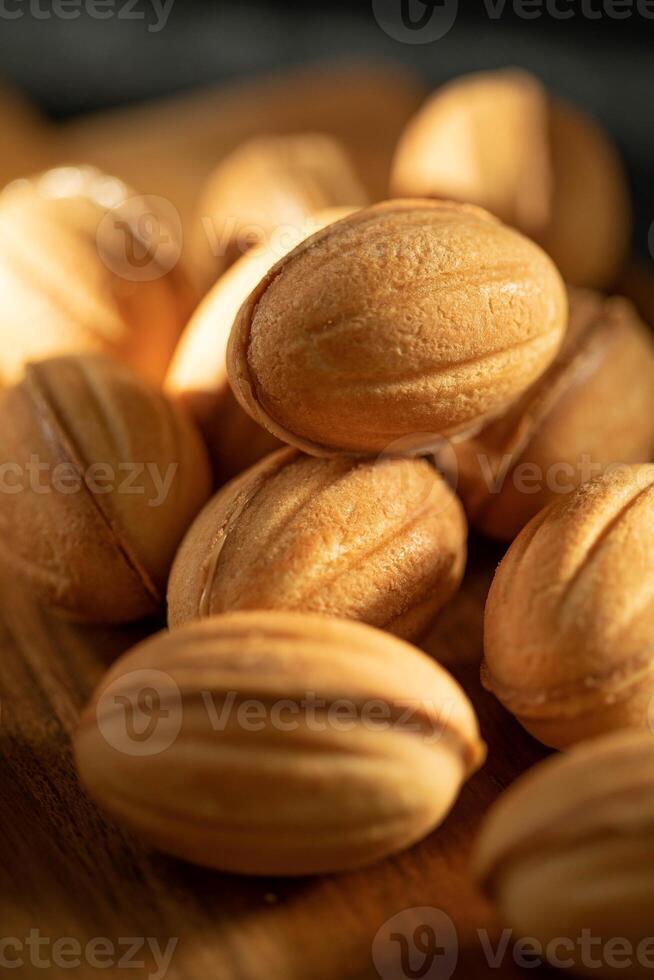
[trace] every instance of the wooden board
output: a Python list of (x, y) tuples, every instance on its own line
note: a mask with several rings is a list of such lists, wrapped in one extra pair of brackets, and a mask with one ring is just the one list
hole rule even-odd
[[(2, 712), (0, 731), (0, 957), (22, 957), (25, 967), (14, 976), (37, 977), (32, 948), (2, 947), (1, 938), (12, 937), (24, 945), (33, 929), (49, 941), (36, 950), (42, 962), (50, 960), (49, 976), (78, 978), (159, 976), (154, 959), (139, 970), (114, 967), (98, 970), (89, 963), (88, 941), (106, 939), (103, 962), (128, 954), (125, 936), (158, 941), (164, 950), (172, 937), (178, 940), (166, 977), (172, 980), (401, 980), (410, 975), (434, 978), (521, 977), (508, 950), (501, 970), (489, 968), (478, 930), (488, 929), (495, 944), (499, 929), (488, 906), (476, 892), (467, 873), (470, 847), (485, 809), (515, 777), (545, 754), (478, 684), (483, 603), (500, 550), (474, 541), (464, 589), (444, 612), (425, 647), (457, 674), (475, 702), (490, 755), (486, 766), (469, 783), (445, 824), (417, 847), (370, 869), (345, 875), (305, 880), (254, 880), (203, 870), (149, 851), (102, 816), (78, 787), (71, 756), (70, 736), (84, 702), (109, 662), (158, 624), (116, 631), (85, 629), (62, 623), (40, 610), (9, 581), (2, 583), (0, 641), (0, 693)], [(458, 960), (454, 974), (447, 971), (451, 960), (435, 960), (431, 972), (419, 972), (424, 959), (416, 952), (411, 975), (399, 965), (399, 940), (374, 939), (385, 922), (405, 909), (442, 909), (454, 922), (458, 939)], [(415, 929), (434, 913), (406, 912), (398, 922), (411, 944)], [(76, 950), (64, 940), (73, 939), (81, 945), (80, 965), (72, 968)], [(444, 956), (453, 956), (451, 941)]]

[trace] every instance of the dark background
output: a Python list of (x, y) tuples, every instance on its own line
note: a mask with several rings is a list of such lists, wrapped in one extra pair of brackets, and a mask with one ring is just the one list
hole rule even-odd
[[(154, 33), (156, 18), (150, 2), (139, 0), (130, 15), (100, 21), (83, 14), (67, 21), (50, 15), (49, 0), (0, 0), (0, 10), (21, 10), (21, 17), (9, 21), (0, 15), (0, 71), (29, 92), (52, 116), (61, 117), (306, 61), (362, 58), (396, 60), (408, 64), (434, 85), (462, 72), (517, 64), (536, 72), (554, 91), (583, 105), (607, 127), (623, 152), (636, 205), (638, 250), (647, 252), (649, 227), (654, 219), (654, 22), (634, 9), (621, 20), (608, 15), (605, 0), (555, 0), (559, 10), (573, 10), (574, 16), (563, 21), (548, 13), (544, 2), (542, 16), (527, 20), (519, 17), (508, 0), (498, 20), (487, 11), (503, 6), (477, 0), (460, 0), (456, 23), (444, 38), (429, 44), (406, 44), (389, 38), (374, 17), (371, 0), (323, 3), (298, 0), (232, 0), (175, 0), (165, 28)], [(127, 0), (116, 0), (116, 9), (122, 9)], [(625, 13), (629, 12), (629, 0), (621, 0)]]

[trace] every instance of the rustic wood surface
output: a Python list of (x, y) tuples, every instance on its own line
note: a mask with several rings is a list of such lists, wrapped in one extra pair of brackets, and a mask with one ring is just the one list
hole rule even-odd
[[(126, 955), (125, 937), (152, 937), (165, 948), (170, 938), (178, 939), (167, 976), (171, 980), (312, 980), (400, 980), (411, 975), (432, 978), (520, 977), (509, 948), (501, 968), (490, 969), (478, 930), (488, 929), (494, 946), (500, 934), (489, 907), (476, 892), (467, 871), (470, 848), (483, 813), (506, 785), (545, 753), (478, 685), (483, 604), (500, 549), (474, 541), (467, 576), (462, 591), (444, 612), (425, 646), (458, 676), (474, 700), (489, 749), (488, 764), (468, 783), (447, 822), (417, 847), (370, 869), (345, 875), (305, 880), (254, 880), (202, 870), (150, 851), (105, 819), (77, 785), (69, 740), (82, 706), (109, 663), (157, 623), (126, 630), (91, 630), (60, 622), (38, 608), (9, 581), (2, 582), (0, 644), (0, 693), (2, 709), (0, 732), (0, 894), (1, 936), (25, 940), (33, 929), (52, 940), (73, 937), (84, 947), (91, 939), (106, 938)], [(446, 960), (421, 973), (425, 959), (416, 952), (410, 974), (398, 965), (398, 940), (376, 943), (373, 963), (373, 942), (382, 924), (405, 909), (439, 908), (452, 918), (458, 935), (458, 961), (453, 975)], [(125, 976), (125, 968), (94, 969), (84, 953), (79, 967), (52, 964), (48, 972), (55, 977)], [(426, 913), (405, 913), (399, 923), (410, 944)], [(154, 961), (127, 974), (138, 978), (156, 974)], [(15, 976), (41, 976), (29, 961)], [(44, 946), (40, 955), (45, 961), (54, 947)], [(7, 960), (19, 953), (5, 949)]]

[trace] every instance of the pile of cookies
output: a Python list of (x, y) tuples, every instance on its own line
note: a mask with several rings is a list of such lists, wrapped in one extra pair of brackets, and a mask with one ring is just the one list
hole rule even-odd
[[(565, 752), (520, 779), (490, 811), (477, 846), (474, 872), (512, 926), (547, 943), (589, 929), (639, 942), (647, 937), (645, 906), (654, 896), (649, 859), (654, 841), (654, 649), (654, 339), (629, 301), (611, 294), (626, 264), (630, 226), (628, 196), (620, 162), (606, 135), (579, 110), (554, 98), (525, 72), (506, 71), (461, 78), (438, 90), (407, 123), (390, 166), (387, 200), (348, 145), (321, 131), (262, 133), (215, 162), (182, 249), (175, 214), (83, 162), (15, 180), (0, 196), (0, 333), (1, 561), (46, 606), (80, 622), (122, 623), (168, 611), (168, 626), (114, 664), (82, 718), (74, 746), (81, 782), (107, 811), (157, 847), (196, 863), (248, 874), (304, 874), (356, 868), (408, 847), (440, 824), (487, 753), (469, 697), (445, 669), (417, 647), (464, 577), (468, 529), (508, 543), (486, 605), (482, 682), (535, 738)], [(128, 706), (153, 721), (143, 736), (127, 724)]]

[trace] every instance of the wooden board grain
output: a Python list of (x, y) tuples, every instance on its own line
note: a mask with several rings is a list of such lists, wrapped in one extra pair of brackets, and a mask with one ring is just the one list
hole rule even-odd
[[(369, 869), (345, 875), (301, 880), (257, 880), (211, 872), (154, 853), (107, 821), (78, 787), (71, 756), (70, 737), (83, 704), (109, 662), (158, 624), (152, 623), (125, 630), (91, 630), (60, 622), (39, 609), (10, 581), (2, 582), (0, 640), (0, 694), (3, 712), (0, 730), (0, 937), (17, 939), (24, 948), (0, 946), (0, 955), (25, 961), (14, 976), (42, 976), (25, 944), (33, 929), (46, 941), (36, 950), (54, 978), (129, 977), (161, 976), (153, 957), (140, 970), (114, 964), (98, 970), (87, 943), (106, 939), (104, 962), (128, 955), (127, 937), (142, 938), (165, 949), (172, 938), (177, 940), (166, 978), (181, 980), (401, 980), (408, 976), (464, 978), (521, 976), (508, 950), (500, 970), (489, 968), (479, 930), (488, 930), (494, 944), (500, 932), (490, 909), (473, 887), (468, 870), (470, 848), (484, 811), (513, 778), (545, 753), (478, 685), (483, 603), (500, 551), (476, 541), (462, 591), (442, 615), (425, 647), (450, 667), (468, 690), (477, 708), (490, 755), (486, 766), (469, 782), (444, 825), (416, 848)], [(383, 923), (402, 912), (398, 925), (411, 945), (416, 929), (430, 918), (425, 909), (439, 909), (453, 920), (458, 948), (438, 954), (430, 972), (419, 972), (426, 959), (416, 952), (409, 972), (401, 967), (399, 940), (375, 939)], [(80, 943), (80, 964), (73, 967), (75, 948), (64, 944), (68, 938)], [(144, 960), (142, 950), (131, 957)]]

